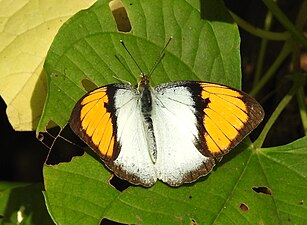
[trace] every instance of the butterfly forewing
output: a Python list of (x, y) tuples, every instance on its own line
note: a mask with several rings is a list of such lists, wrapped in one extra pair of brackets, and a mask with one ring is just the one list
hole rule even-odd
[(70, 125), (73, 131), (87, 144), (103, 159), (108, 160), (113, 159), (117, 157), (119, 152), (119, 147), (116, 141), (116, 126), (113, 125), (116, 124), (115, 110), (113, 108), (114, 103), (112, 97), (115, 90), (112, 84), (108, 86), (102, 87), (90, 92), (80, 99), (76, 105), (72, 113)]
[(207, 149), (212, 155), (217, 156), (223, 155), (233, 148), (255, 128), (257, 127), (264, 117), (264, 111), (258, 102), (244, 92), (222, 85), (210, 83), (200, 82), (200, 85), (202, 89), (201, 94), (201, 99), (209, 103), (203, 108), (204, 117), (203, 122), (205, 130), (204, 135)]

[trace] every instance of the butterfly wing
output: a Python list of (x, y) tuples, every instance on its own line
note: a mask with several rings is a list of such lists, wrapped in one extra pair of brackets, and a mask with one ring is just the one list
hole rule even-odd
[(153, 110), (152, 117), (155, 134), (157, 150), (157, 160), (155, 165), (158, 173), (158, 178), (172, 186), (178, 186), (184, 183), (194, 181), (199, 177), (208, 173), (211, 171), (215, 163), (213, 158), (202, 154), (200, 150), (204, 147), (199, 137), (199, 132), (197, 113), (191, 93), (186, 87), (174, 82), (159, 86), (155, 89), (153, 103)]
[(202, 82), (188, 81), (180, 81), (160, 85), (155, 88), (153, 104), (154, 104), (152, 118), (156, 137), (157, 147), (157, 161), (155, 165), (157, 170), (158, 178), (172, 186), (177, 186), (187, 182), (191, 182), (209, 173), (215, 164), (214, 158), (219, 159), (242, 140), (246, 136), (260, 123), (264, 115), (263, 109), (256, 101), (246, 94), (242, 92), (223, 85)]
[(203, 82), (199, 84), (201, 88), (201, 95), (199, 96), (201, 100), (206, 102), (205, 106), (203, 109), (203, 122), (205, 130), (204, 135), (206, 146), (206, 150), (204, 154), (208, 153), (214, 156), (222, 156), (239, 143), (253, 130), (257, 127), (264, 117), (264, 111), (260, 104), (257, 101), (247, 94), (241, 91), (222, 85)]
[(219, 159), (251, 132), (263, 119), (264, 113), (260, 105), (252, 98), (243, 92), (221, 85), (209, 83), (189, 81), (167, 83), (157, 86), (152, 93), (153, 99), (153, 110), (151, 116), (156, 143), (157, 157), (155, 164), (151, 159), (150, 152), (151, 147), (148, 141), (148, 131), (145, 125), (140, 103), (140, 95), (136, 89), (128, 85), (116, 84), (104, 86), (86, 94), (76, 105), (72, 113), (70, 125), (73, 131), (98, 154), (105, 163), (116, 175), (133, 183), (145, 186), (152, 186), (158, 178), (172, 186), (177, 186), (183, 183), (190, 182), (209, 173), (215, 164), (215, 159)]
[(157, 178), (153, 164), (148, 153), (148, 144), (146, 141), (146, 133), (144, 128), (140, 105), (140, 97), (135, 88), (129, 85), (119, 84), (114, 84), (102, 87), (90, 92), (80, 99), (72, 112), (70, 125), (73, 131), (88, 145), (94, 150), (111, 170), (119, 177), (128, 180), (132, 183), (137, 184), (141, 184), (145, 186), (150, 186), (155, 183)]
[(116, 159), (119, 153), (120, 147), (116, 141), (116, 131), (117, 127), (113, 125), (116, 123), (115, 110), (113, 106), (113, 97), (110, 98), (111, 94), (115, 88), (112, 86), (105, 86), (94, 90), (88, 93), (79, 100), (75, 106), (71, 115), (70, 122), (70, 126), (73, 131), (104, 160), (111, 160)]

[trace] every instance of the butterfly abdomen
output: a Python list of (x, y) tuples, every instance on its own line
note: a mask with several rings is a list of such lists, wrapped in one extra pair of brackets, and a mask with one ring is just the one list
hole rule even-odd
[(147, 88), (146, 88), (142, 91), (141, 96), (141, 110), (145, 117), (146, 115), (150, 116), (152, 111), (152, 98), (150, 90)]
[(152, 117), (151, 119), (152, 111), (152, 97), (150, 89), (150, 87), (144, 87), (144, 88), (141, 92), (141, 111), (143, 115), (144, 121), (144, 126), (146, 130), (145, 130), (148, 135), (147, 136), (147, 142), (149, 150), (149, 153), (152, 161), (155, 163), (157, 158), (157, 152), (156, 141), (154, 131)]

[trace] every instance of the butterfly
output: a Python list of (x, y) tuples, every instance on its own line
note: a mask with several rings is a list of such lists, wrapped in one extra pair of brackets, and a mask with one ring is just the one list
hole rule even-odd
[(211, 172), (216, 163), (247, 136), (251, 131), (257, 127), (264, 117), (264, 111), (260, 104), (248, 94), (225, 85), (200, 81), (179, 81), (164, 83), (154, 87), (150, 86), (150, 77), (142, 72), (137, 86), (121, 83), (105, 85), (87, 93), (77, 102), (72, 112), (70, 120), (70, 127), (87, 145), (97, 153), (107, 167), (117, 176), (128, 181), (133, 184), (148, 187), (154, 185), (158, 179), (172, 186), (179, 186), (185, 183), (190, 183)]

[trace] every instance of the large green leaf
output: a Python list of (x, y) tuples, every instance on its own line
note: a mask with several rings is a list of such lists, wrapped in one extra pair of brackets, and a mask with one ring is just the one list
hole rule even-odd
[(118, 194), (118, 191), (110, 186), (107, 182), (111, 174), (97, 161), (88, 155), (76, 158), (70, 163), (66, 163), (56, 166), (44, 166), (45, 186), (46, 190), (45, 194), (45, 198), (49, 212), (54, 220), (58, 224), (97, 224), (103, 216), (104, 212), (112, 201), (114, 201)]
[(236, 26), (229, 18), (226, 10), (220, 1), (204, 1), (209, 8), (205, 8), (205, 15), (212, 19), (211, 10), (216, 10), (215, 20), (204, 20), (200, 19), (199, 0), (179, 0), (142, 1), (136, 0), (123, 2), (132, 28), (129, 33), (118, 32), (116, 23), (111, 11), (107, 0), (100, 0), (90, 9), (80, 12), (72, 18), (61, 28), (50, 49), (45, 63), (45, 67), (48, 77), (48, 93), (44, 111), (39, 124), (37, 131), (43, 131), (47, 123), (51, 120), (62, 127), (67, 123), (72, 109), (76, 102), (85, 92), (81, 83), (84, 78), (93, 82), (98, 86), (118, 81), (115, 77), (136, 84), (140, 72), (120, 43), (120, 39), (124, 40), (127, 46), (144, 72), (148, 72), (152, 67), (160, 51), (168, 39), (173, 35), (173, 39), (167, 50), (166, 55), (155, 71), (152, 77), (152, 83), (157, 84), (169, 81), (188, 79), (220, 82), (240, 89), (240, 76), (239, 34)]
[(122, 192), (116, 191), (114, 187), (109, 186), (107, 181), (110, 174), (97, 160), (86, 154), (81, 157), (74, 158), (71, 163), (65, 163), (55, 166), (45, 166), (44, 171), (46, 190), (45, 194), (49, 211), (57, 223), (66, 224), (98, 224), (102, 217), (115, 221), (132, 224), (188, 224), (193, 222), (200, 224), (307, 224), (307, 208), (305, 203), (307, 195), (307, 169), (306, 162), (307, 136), (288, 145), (271, 148), (255, 149), (251, 146), (244, 144), (228, 155), (224, 159), (209, 176), (201, 179), (193, 184), (175, 188), (171, 188), (164, 184), (159, 182), (149, 189), (132, 186)]
[[(199, 0), (151, 1), (123, 1), (132, 28), (129, 33), (118, 32), (116, 23), (110, 9), (108, 1), (101, 0), (88, 10), (82, 11), (72, 18), (61, 28), (50, 49), (44, 66), (48, 76), (48, 94), (43, 115), (37, 131), (42, 131), (50, 120), (63, 127), (68, 121), (72, 109), (77, 100), (85, 93), (84, 79), (88, 79), (98, 86), (119, 81), (113, 76), (136, 84), (140, 72), (120, 43), (119, 39), (123, 40), (144, 72), (150, 71), (160, 51), (171, 35), (173, 40), (166, 50), (166, 54), (152, 76), (152, 84), (157, 84), (168, 81), (188, 79), (218, 82), (239, 88), (240, 82), (239, 34), (236, 26), (230, 19), (221, 1), (212, 0), (203, 1), (204, 19), (200, 19)], [(71, 162), (53, 166), (45, 166), (44, 173), (46, 191), (45, 197), (49, 211), (54, 221), (60, 224), (98, 224), (102, 217), (126, 223), (149, 224), (172, 224), (192, 222), (204, 223), (221, 222), (238, 214), (243, 222), (245, 217), (255, 219), (254, 214), (244, 214), (240, 208), (240, 203), (253, 204), (240, 199), (236, 202), (231, 201), (237, 183), (245, 169), (244, 163), (255, 153), (253, 149), (243, 151), (243, 146), (240, 154), (230, 161), (226, 161), (211, 175), (192, 185), (186, 185), (179, 188), (171, 188), (159, 182), (153, 188), (132, 187), (121, 193), (107, 183), (110, 174), (101, 163), (88, 155), (75, 159)], [(246, 191), (256, 196), (256, 200), (262, 203), (262, 196), (252, 190), (252, 186), (248, 186)], [(263, 221), (268, 221), (264, 215)]]

